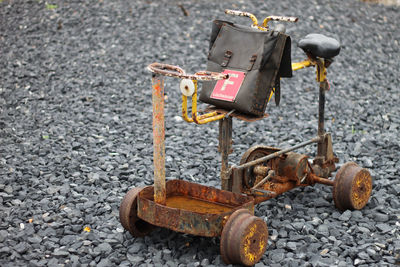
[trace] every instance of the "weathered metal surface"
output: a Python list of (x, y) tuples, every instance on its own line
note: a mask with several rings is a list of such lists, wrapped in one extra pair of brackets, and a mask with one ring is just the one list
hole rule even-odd
[(255, 199), (255, 203), (259, 203), (275, 197), (288, 191), (299, 186), (304, 186), (307, 184), (302, 184), (298, 185), (295, 181), (290, 180), (285, 177), (280, 176), (276, 176), (271, 178), (271, 180), (266, 182), (262, 187), (262, 189), (266, 191), (272, 192), (275, 194), (270, 194), (266, 196), (264, 195), (254, 195)]
[(223, 114), (219, 114), (216, 112), (211, 112), (206, 114), (200, 115), (198, 115), (197, 106), (197, 97), (198, 85), (196, 80), (193, 80), (195, 87), (195, 92), (192, 96), (192, 117), (193, 121), (197, 124), (204, 124), (215, 121), (223, 119), (225, 117)]
[(204, 124), (215, 121), (223, 119), (226, 115), (214, 111), (206, 113), (207, 114), (198, 115), (197, 106), (197, 97), (198, 85), (197, 80), (192, 80), (194, 87), (194, 91), (192, 95), (192, 104), (191, 113), (192, 117), (190, 119), (188, 115), (187, 99), (187, 95), (182, 94), (182, 116), (185, 121), (191, 123), (191, 122), (195, 122), (197, 124)]
[(150, 64), (147, 68), (151, 72), (165, 76), (174, 77), (184, 79), (186, 79), (204, 81), (212, 81), (217, 80), (226, 79), (230, 76), (229, 75), (221, 73), (206, 71), (200, 71), (194, 74), (186, 74), (184, 70), (181, 68), (177, 66), (155, 62), (155, 63)]
[(319, 142), (320, 141), (320, 137), (314, 137), (313, 139), (300, 143), (299, 144), (289, 148), (280, 150), (264, 157), (259, 158), (257, 159), (235, 167), (239, 169), (243, 169), (262, 163), (279, 156), (291, 151), (295, 150), (302, 147), (306, 146), (310, 144)]
[(231, 191), (235, 193), (242, 193), (243, 181), (243, 174), (242, 176), (243, 171), (239, 170), (236, 170), (235, 168), (231, 168), (232, 172), (230, 175), (232, 183), (232, 189)]
[(228, 116), (228, 117), (222, 119), (219, 124), (219, 145), (218, 149), (221, 154), (221, 190), (231, 190), (232, 184), (230, 184), (230, 178), (228, 161), (228, 157), (231, 152), (232, 154), (232, 118)]
[(132, 236), (137, 237), (145, 236), (151, 232), (154, 228), (154, 226), (141, 219), (137, 215), (137, 199), (139, 192), (144, 188), (132, 188), (124, 197), (121, 203), (119, 211), (119, 218), (122, 225), (126, 230), (130, 232)]
[(298, 18), (297, 17), (281, 16), (276, 16), (272, 15), (267, 17), (263, 20), (263, 25), (264, 27), (267, 26), (267, 22), (271, 21), (275, 21), (292, 22), (297, 22), (298, 20)]
[(352, 162), (348, 162), (341, 167), (337, 173), (334, 181), (333, 192), (333, 198), (336, 206), (339, 210), (343, 210), (350, 209), (348, 210), (362, 209), (367, 203), (371, 194), (372, 190), (372, 178), (368, 170), (360, 167), (356, 163)]
[(252, 215), (251, 213), (246, 210), (241, 209), (234, 212), (229, 218), (225, 225), (221, 235), (220, 250), (223, 261), (227, 264), (239, 264), (247, 266), (251, 266), (257, 263), (263, 255), (267, 247), (268, 237), (268, 229), (266, 224), (262, 219)]
[(164, 80), (162, 76), (158, 74), (154, 74), (152, 78), (152, 88), (153, 86), (152, 94), (153, 116), (153, 153), (154, 175), (154, 198), (157, 203), (161, 204), (165, 204), (166, 195), (165, 182), (165, 137), (164, 114)]
[[(309, 165), (307, 156), (291, 152), (288, 152), (279, 156), (249, 167), (240, 172), (235, 165), (232, 168), (232, 173), (237, 173), (238, 178), (233, 176), (233, 180), (238, 179), (242, 179), (242, 192), (255, 197), (255, 204), (275, 197), (296, 187), (311, 185), (318, 183), (329, 185), (333, 185), (333, 181), (315, 175)], [(242, 157), (241, 162), (242, 166), (250, 162), (254, 162), (261, 158), (265, 158), (268, 156), (280, 151), (279, 149), (265, 146), (255, 146), (246, 151)]]
[[(261, 171), (257, 171), (257, 169), (267, 168), (270, 169), (276, 169), (277, 164), (276, 160), (270, 160), (268, 161), (262, 162), (257, 165), (251, 166), (247, 168), (243, 169), (237, 169), (237, 171), (241, 170), (242, 172), (244, 189), (249, 189), (253, 187), (256, 183), (256, 181), (261, 179), (268, 174)], [(240, 162), (240, 166), (269, 155), (279, 151), (280, 149), (266, 146), (258, 145), (250, 148), (244, 153), (242, 157)]]
[[(324, 124), (324, 120), (325, 102), (326, 101), (325, 94), (325, 88), (322, 84), (324, 83), (322, 81), (319, 88), (319, 100), (318, 119), (318, 136), (322, 137), (325, 133)], [(322, 140), (318, 143), (321, 144), (323, 140)], [(318, 151), (320, 150), (322, 149), (318, 149)]]
[(306, 178), (308, 173), (310, 172), (310, 168), (308, 162), (308, 157), (305, 155), (292, 152), (285, 153), (285, 157), (280, 159), (278, 165), (277, 175), (282, 176), (288, 177), (290, 180), (295, 181), (298, 185), (304, 182)]
[(224, 224), (231, 213), (238, 209), (246, 209), (253, 213), (254, 211), (254, 201), (253, 197), (238, 194), (180, 180), (171, 180), (166, 183), (166, 190), (167, 196), (166, 205), (162, 205), (155, 203), (153, 195), (154, 187), (150, 186), (145, 188), (140, 192), (138, 202), (138, 216), (142, 219), (154, 225), (171, 229), (179, 232), (202, 236), (220, 236)]
[(268, 181), (274, 176), (275, 176), (275, 171), (271, 170), (270, 170), (266, 176), (260, 181), (251, 188), (252, 189), (256, 189), (260, 187)]
[(327, 178), (327, 177), (331, 176), (331, 173), (336, 170), (336, 166), (335, 165), (339, 160), (334, 154), (333, 152), (332, 141), (331, 135), (329, 133), (325, 133), (322, 141), (319, 143), (317, 152), (317, 156), (314, 158), (312, 167), (315, 174), (321, 177)]
[(253, 22), (252, 27), (256, 28), (262, 31), (267, 31), (268, 29), (268, 28), (260, 26), (256, 17), (252, 13), (235, 10), (231, 10), (227, 9), (225, 11), (226, 14), (232, 15), (245, 17), (249, 17), (252, 21)]
[(307, 177), (307, 181), (309, 184), (313, 184), (317, 183), (326, 185), (333, 186), (335, 181), (327, 179), (322, 177), (320, 177), (313, 173), (309, 173)]
[(292, 63), (292, 70), (294, 71), (302, 69), (308, 67), (313, 66), (313, 63), (308, 59), (300, 62), (298, 62)]
[(148, 65), (147, 69), (152, 72), (158, 74), (171, 77), (181, 77), (181, 75), (185, 74), (185, 71), (181, 68), (177, 66), (155, 62), (149, 65)]
[(219, 114), (224, 114), (225, 116), (229, 116), (240, 120), (248, 122), (252, 122), (260, 120), (268, 117), (268, 114), (264, 114), (263, 116), (254, 116), (237, 112), (236, 111), (228, 110), (217, 108), (213, 106), (208, 106), (205, 110), (205, 112), (216, 112)]

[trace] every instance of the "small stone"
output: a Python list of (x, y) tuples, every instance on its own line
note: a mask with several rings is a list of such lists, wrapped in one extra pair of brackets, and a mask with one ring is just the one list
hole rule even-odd
[(317, 217), (313, 217), (311, 223), (313, 226), (317, 226), (321, 224), (322, 222), (322, 220), (321, 219)]
[(374, 220), (378, 222), (387, 222), (389, 219), (389, 215), (381, 213), (375, 213), (374, 216)]
[(292, 225), (297, 231), (301, 231), (302, 230), (304, 226), (304, 222), (296, 222), (292, 223)]
[(139, 252), (143, 247), (144, 246), (140, 243), (138, 242), (133, 243), (129, 248), (128, 251), (129, 254), (135, 254)]
[(139, 264), (139, 263), (144, 261), (144, 258), (140, 256), (136, 255), (127, 254), (127, 259), (132, 263)]
[(3, 243), (6, 238), (7, 238), (8, 234), (9, 233), (5, 230), (0, 230), (0, 243)]
[(8, 186), (5, 186), (4, 191), (8, 194), (12, 194), (13, 193), (13, 189), (10, 185), (6, 185)]
[(356, 258), (354, 261), (354, 265), (359, 265), (365, 262), (366, 261)]
[(84, 240), (83, 243), (84, 246), (88, 246), (92, 244), (93, 243), (89, 240)]
[(393, 228), (388, 225), (389, 224), (379, 223), (381, 224), (377, 224), (376, 226), (380, 232), (381, 231), (382, 233), (386, 233), (392, 230)]
[(54, 256), (68, 256), (69, 254), (69, 252), (61, 249), (56, 248), (53, 253)]
[(370, 231), (369, 229), (365, 227), (360, 226), (356, 228), (358, 229), (358, 231), (362, 232), (367, 234), (371, 232)]
[(363, 260), (368, 260), (370, 258), (368, 254), (365, 252), (363, 251), (358, 254), (358, 258), (362, 259)]
[(21, 242), (19, 243), (12, 248), (19, 253), (20, 254), (21, 254), (27, 251), (28, 250), (28, 246), (26, 242)]
[(276, 241), (278, 237), (278, 235), (271, 235), (270, 238), (272, 241)]
[(271, 251), (270, 257), (273, 262), (280, 262), (285, 258), (285, 254), (284, 253), (279, 251), (280, 252), (275, 251)]
[(67, 235), (63, 237), (60, 240), (60, 245), (64, 246), (72, 243), (76, 240), (76, 236), (72, 235)]
[(106, 258), (107, 259), (102, 259), (97, 265), (97, 267), (108, 267), (113, 265), (110, 261), (110, 260)]
[(202, 265), (200, 266), (209, 266), (209, 262), (210, 263), (208, 259), (203, 259), (200, 264)]
[(321, 224), (323, 225), (319, 225), (317, 229), (317, 238), (319, 234), (319, 237), (325, 236), (326, 237), (330, 236), (329, 235), (329, 230), (327, 225), (325, 224)]
[(341, 214), (339, 218), (339, 220), (344, 221), (349, 221), (351, 217), (352, 213), (350, 210), (347, 210)]
[(327, 254), (329, 251), (329, 249), (324, 249), (320, 252), (320, 256), (321, 254), (322, 256)]
[(183, 121), (182, 117), (180, 116), (174, 116), (174, 120), (177, 122), (179, 122)]
[(380, 248), (385, 249), (386, 247), (386, 245), (381, 243), (376, 242), (375, 244), (374, 242), (374, 245)]
[(288, 242), (286, 246), (287, 246), (288, 249), (292, 251), (296, 251), (297, 245), (295, 242)]
[(356, 210), (352, 211), (351, 219), (352, 218), (353, 220), (357, 220), (357, 221), (363, 218), (363, 216), (362, 212), (358, 210)]
[(276, 248), (281, 249), (286, 247), (286, 241), (283, 239), (279, 239), (276, 243)]
[(38, 236), (34, 236), (32, 237), (28, 237), (28, 239), (27, 239), (29, 243), (33, 243), (37, 244), (41, 243), (42, 240), (43, 239)]
[(112, 249), (111, 245), (107, 243), (102, 243), (96, 247), (95, 250), (97, 249), (99, 252), (104, 253), (107, 255), (110, 253), (111, 253)]

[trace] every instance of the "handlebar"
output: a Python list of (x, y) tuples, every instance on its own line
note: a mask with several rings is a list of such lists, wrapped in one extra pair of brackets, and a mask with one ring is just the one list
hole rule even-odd
[(253, 26), (259, 26), (257, 18), (252, 14), (248, 12), (245, 12), (237, 10), (232, 10), (226, 9), (225, 12), (226, 14), (238, 16), (249, 17), (253, 22)]
[(196, 72), (195, 74), (186, 74), (184, 70), (181, 68), (177, 66), (155, 62), (155, 63), (150, 64), (147, 68), (149, 71), (166, 76), (179, 78), (184, 79), (196, 80), (201, 81), (209, 81), (226, 79), (230, 76), (228, 74), (218, 73), (217, 72), (203, 71)]
[(268, 25), (267, 25), (269, 21), (275, 21), (292, 22), (297, 22), (298, 20), (298, 18), (296, 17), (278, 16), (269, 16), (265, 18), (263, 22), (263, 27), (267, 27), (268, 29)]
[(293, 22), (297, 22), (299, 18), (295, 17), (277, 16), (270, 16), (266, 17), (263, 21), (263, 25), (261, 27), (258, 23), (256, 16), (248, 12), (246, 12), (235, 10), (230, 10), (228, 9), (224, 11), (227, 14), (239, 16), (248, 17), (253, 21), (253, 23), (252, 27), (255, 27), (263, 31), (268, 30), (268, 22), (271, 21), (276, 21)]

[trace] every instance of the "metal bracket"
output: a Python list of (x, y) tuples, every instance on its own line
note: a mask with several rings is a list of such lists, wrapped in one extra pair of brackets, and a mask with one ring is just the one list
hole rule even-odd
[(261, 189), (251, 189), (250, 192), (256, 196), (265, 197), (275, 197), (276, 195), (276, 193), (274, 192)]

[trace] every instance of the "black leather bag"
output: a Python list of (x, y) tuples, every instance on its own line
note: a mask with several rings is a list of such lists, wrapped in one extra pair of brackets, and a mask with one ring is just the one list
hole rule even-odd
[[(249, 27), (238, 25), (224, 21), (217, 20), (213, 22), (208, 59), (207, 70), (215, 72), (222, 72), (229, 73), (230, 79), (210, 82), (204, 82), (200, 95), (200, 101), (228, 110), (231, 110), (256, 116), (263, 116), (272, 90), (275, 86), (279, 90), (279, 81), (280, 77), (292, 77), (291, 58), (290, 52), (291, 46), (291, 41), (289, 36), (283, 33), (274, 31), (262, 31)], [(277, 91), (276, 95), (281, 95)]]

